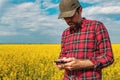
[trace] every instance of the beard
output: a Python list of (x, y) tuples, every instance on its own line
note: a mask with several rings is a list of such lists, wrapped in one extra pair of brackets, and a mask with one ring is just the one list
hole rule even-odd
[(81, 29), (80, 23), (75, 23), (74, 25), (70, 25), (70, 33), (75, 33), (79, 32), (80, 27)]

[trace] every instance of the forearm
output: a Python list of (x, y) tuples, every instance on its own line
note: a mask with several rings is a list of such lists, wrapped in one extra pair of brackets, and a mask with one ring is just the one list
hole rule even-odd
[(94, 68), (94, 64), (89, 60), (79, 60), (78, 64), (79, 68), (85, 68), (89, 69), (90, 68)]
[(64, 64), (64, 69), (72, 70), (79, 69), (84, 69), (82, 68), (86, 69), (85, 68), (87, 69), (94, 68), (94, 64), (89, 60), (84, 60), (73, 58), (64, 58), (63, 61), (66, 62), (68, 62)]

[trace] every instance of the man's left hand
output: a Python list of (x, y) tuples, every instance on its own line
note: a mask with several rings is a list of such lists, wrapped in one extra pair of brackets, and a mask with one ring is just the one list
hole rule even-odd
[(63, 69), (66, 69), (71, 71), (76, 69), (87, 68), (93, 68), (94, 66), (94, 64), (89, 60), (83, 60), (77, 59), (73, 57), (71, 58), (65, 58), (62, 60), (68, 63), (63, 64)]

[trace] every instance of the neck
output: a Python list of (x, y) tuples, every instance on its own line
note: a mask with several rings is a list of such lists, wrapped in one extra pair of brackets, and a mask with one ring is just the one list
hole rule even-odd
[(77, 24), (73, 27), (72, 25), (70, 28), (70, 32), (71, 34), (74, 33), (80, 32), (79, 31), (82, 27), (81, 26), (83, 19), (84, 18), (79, 18), (78, 23), (75, 23)]
[(75, 24), (77, 25), (73, 27), (70, 27), (70, 33), (73, 34), (71, 33), (75, 33), (79, 32), (80, 28), (81, 28), (81, 24), (77, 23), (79, 24)]

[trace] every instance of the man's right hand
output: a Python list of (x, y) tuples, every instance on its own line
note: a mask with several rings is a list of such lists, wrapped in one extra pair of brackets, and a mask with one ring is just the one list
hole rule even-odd
[[(57, 66), (59, 70), (66, 69), (64, 67), (64, 63), (55, 63), (56, 67)], [(63, 60), (68, 58), (65, 57), (62, 58), (58, 60), (65, 61)]]

